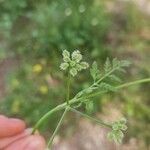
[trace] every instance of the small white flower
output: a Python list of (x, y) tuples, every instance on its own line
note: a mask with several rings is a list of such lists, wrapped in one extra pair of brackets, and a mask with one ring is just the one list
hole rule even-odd
[(76, 68), (79, 72), (80, 71), (83, 69), (81, 65), (80, 64), (76, 64)]
[(67, 63), (61, 63), (60, 67), (62, 71), (63, 70), (66, 70), (69, 66), (69, 64)]
[(75, 67), (76, 66), (76, 62), (74, 61), (70, 61), (70, 65), (71, 67)]
[(86, 8), (85, 7), (82, 3), (79, 7), (79, 12), (82, 13), (84, 12)]
[(70, 57), (70, 52), (66, 51), (68, 50), (63, 50), (63, 54), (62, 52), (63, 57)]
[(64, 62), (63, 63), (62, 62), (60, 66), (61, 70), (67, 70), (69, 67), (69, 71), (72, 76), (74, 76), (80, 71), (89, 67), (88, 63), (84, 62), (81, 62), (82, 58), (82, 56), (79, 50), (74, 51), (70, 56), (70, 52), (69, 52), (66, 50), (64, 50), (63, 53), (62, 52)]
[(82, 69), (86, 69), (90, 66), (89, 65), (87, 62), (81, 62), (80, 64), (82, 67)]
[(77, 70), (75, 68), (71, 68), (73, 69), (70, 69), (70, 74), (73, 76), (77, 75)]
[(124, 118), (122, 118), (118, 121), (123, 124), (126, 124), (127, 123), (127, 119), (123, 117)]
[(73, 52), (72, 55), (72, 60), (76, 61), (77, 63), (81, 61), (82, 60), (82, 56), (80, 52), (80, 51), (77, 50)]
[(62, 52), (64, 62), (69, 62), (70, 60), (70, 52), (69, 52), (66, 50), (64, 50), (63, 53)]
[(95, 26), (98, 24), (98, 19), (97, 18), (93, 18), (91, 22), (92, 25)]
[(72, 12), (71, 8), (66, 8), (65, 13), (66, 16), (70, 16), (72, 13)]

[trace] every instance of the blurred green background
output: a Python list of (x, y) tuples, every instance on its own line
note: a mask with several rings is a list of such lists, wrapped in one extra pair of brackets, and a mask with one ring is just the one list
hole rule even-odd
[[(63, 101), (65, 94), (65, 79), (63, 73), (59, 70), (59, 65), (61, 61), (61, 52), (65, 49), (72, 51), (78, 48), (82, 53), (86, 61), (90, 63), (94, 60), (98, 61), (100, 67), (104, 62), (107, 57), (116, 57), (120, 59), (128, 59), (132, 61), (132, 65), (123, 77), (124, 82), (149, 77), (150, 73), (150, 48), (150, 15), (146, 10), (142, 8), (135, 2), (130, 1), (108, 0), (35, 0), (0, 0), (0, 73), (1, 77), (0, 82), (5, 82), (5, 86), (0, 86), (1, 90), (0, 106), (0, 112), (11, 116), (15, 116), (23, 118), (27, 121), (29, 125), (33, 125), (43, 114)], [(146, 84), (143, 84), (122, 90), (117, 93), (110, 96), (106, 96), (96, 97), (96, 101), (91, 113), (109, 113), (108, 106), (118, 109), (129, 121), (129, 128), (125, 142), (134, 137), (144, 144), (145, 149), (149, 148), (150, 135), (148, 131), (150, 131), (150, 107), (150, 92), (149, 94), (150, 85)], [(89, 85), (91, 79), (87, 72), (82, 72), (76, 80), (72, 81), (72, 96), (81, 89)], [(44, 130), (55, 127), (59, 114), (54, 114), (50, 120), (51, 123), (45, 123)], [(68, 115), (68, 124), (70, 119)]]

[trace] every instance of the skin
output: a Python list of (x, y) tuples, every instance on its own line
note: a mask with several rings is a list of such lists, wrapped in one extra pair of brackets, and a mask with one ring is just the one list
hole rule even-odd
[(31, 134), (32, 130), (30, 129), (26, 129), (26, 127), (25, 122), (19, 119), (9, 118), (6, 117), (2, 115), (0, 115), (0, 150), (45, 150), (46, 148), (46, 146), (45, 141), (43, 137), (37, 133), (33, 135)]

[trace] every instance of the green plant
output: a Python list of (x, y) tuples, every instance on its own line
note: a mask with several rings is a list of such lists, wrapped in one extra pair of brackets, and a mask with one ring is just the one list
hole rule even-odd
[(122, 88), (141, 83), (146, 82), (150, 82), (150, 78), (135, 81), (119, 85), (115, 85), (111, 82), (112, 80), (118, 83), (121, 79), (118, 77), (117, 72), (125, 72), (124, 68), (129, 66), (130, 62), (123, 60), (120, 61), (115, 58), (111, 62), (109, 58), (107, 58), (103, 70), (99, 70), (96, 62), (93, 63), (90, 72), (93, 79), (93, 83), (89, 87), (82, 90), (77, 93), (74, 97), (70, 99), (70, 85), (71, 81), (70, 78), (76, 76), (78, 72), (89, 67), (88, 63), (80, 61), (82, 60), (82, 56), (80, 52), (81, 51), (76, 50), (71, 55), (67, 50), (63, 50), (63, 63), (61, 63), (60, 68), (65, 71), (66, 71), (68, 75), (67, 80), (67, 87), (66, 102), (57, 106), (51, 110), (47, 113), (38, 121), (33, 130), (33, 133), (38, 129), (40, 125), (54, 113), (61, 110), (65, 110), (57, 125), (48, 143), (48, 148), (52, 146), (52, 143), (55, 136), (60, 127), (67, 112), (70, 111), (77, 113), (99, 124), (109, 128), (111, 130), (108, 134), (108, 138), (115, 141), (117, 143), (121, 143), (124, 136), (123, 130), (124, 132), (127, 128), (126, 124), (127, 120), (124, 118), (119, 119), (119, 120), (112, 123), (107, 123), (103, 121), (90, 116), (88, 114), (78, 111), (77, 108), (92, 102), (91, 98), (95, 97), (94, 96), (108, 92), (114, 92)]
[[(99, 57), (103, 58), (109, 53), (109, 49), (106, 44), (107, 40), (107, 36), (111, 23), (109, 14), (105, 10), (103, 2), (97, 4), (95, 0), (78, 0), (74, 1), (66, 0), (61, 1), (61, 6), (60, 4), (60, 0), (43, 1), (21, 0), (15, 0), (11, 2), (8, 0), (0, 2), (0, 10), (1, 14), (0, 15), (2, 21), (0, 21), (0, 26), (2, 30), (3, 35), (7, 37), (8, 46), (11, 47), (11, 51), (22, 56), (26, 55), (31, 57), (31, 48), (33, 52), (32, 57), (36, 58), (42, 57), (47, 59), (52, 55), (54, 59), (56, 54), (58, 58), (59, 49), (68, 49), (72, 47), (85, 48), (85, 47), (91, 50), (87, 53), (92, 53), (92, 57)], [(95, 40), (89, 40), (91, 36)], [(60, 43), (59, 45), (56, 43)], [(21, 29), (24, 28), (24, 30)]]
[[(99, 63), (103, 63), (106, 56), (110, 56), (109, 48), (107, 42), (107, 37), (111, 21), (110, 20), (110, 15), (106, 12), (102, 2), (97, 4), (97, 0), (56, 0), (46, 1), (40, 0), (36, 1), (32, 0), (14, 0), (12, 1), (6, 0), (0, 2), (0, 17), (2, 18), (0, 22), (0, 33), (2, 34), (1, 39), (4, 40), (0, 47), (4, 52), (0, 52), (0, 57), (5, 58), (12, 57), (18, 60), (20, 65), (13, 70), (6, 76), (7, 88), (7, 94), (4, 98), (4, 102), (0, 101), (0, 102), (3, 107), (0, 108), (0, 111), (8, 115), (16, 115), (20, 117), (25, 118), (29, 125), (33, 125), (39, 116), (42, 115), (51, 108), (55, 107), (65, 95), (64, 84), (62, 84), (63, 73), (58, 72), (56, 69), (58, 65), (60, 57), (60, 49), (70, 49), (70, 53), (72, 47), (76, 47), (79, 49), (87, 49), (87, 52), (82, 51), (85, 57), (91, 56), (94, 59), (99, 60)], [(75, 80), (72, 84), (74, 91), (76, 91), (80, 88), (82, 88)], [(57, 120), (57, 113), (54, 117), (53, 124), (50, 125), (52, 129)], [(81, 74), (80, 81), (83, 82), (87, 76)], [(44, 85), (48, 92), (44, 94), (41, 90)], [(39, 66), (39, 72), (35, 71), (36, 66)], [(14, 86), (15, 81), (19, 84)], [(40, 107), (43, 102), (43, 108)], [(83, 86), (88, 83), (84, 82)], [(52, 83), (48, 83), (51, 79)], [(32, 110), (32, 114), (28, 113)], [(92, 40), (90, 40), (92, 36)], [(32, 103), (32, 105), (28, 105)]]

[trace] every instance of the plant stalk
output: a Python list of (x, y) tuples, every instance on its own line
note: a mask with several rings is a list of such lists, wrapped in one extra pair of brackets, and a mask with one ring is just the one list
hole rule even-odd
[[(120, 85), (115, 87), (117, 90), (120, 89), (130, 86), (135, 85), (142, 83), (150, 82), (150, 78), (146, 78), (144, 79), (138, 80), (130, 82), (123, 84)], [(94, 97), (103, 93), (106, 93), (108, 91), (99, 91), (101, 92), (97, 92), (89, 95), (85, 98), (90, 98)]]
[(69, 72), (68, 73), (67, 86), (67, 92), (66, 97), (67, 105), (69, 106), (70, 93), (70, 86), (71, 76)]
[[(49, 118), (52, 114), (58, 111), (65, 109), (67, 107), (67, 103), (65, 102), (57, 106), (48, 112), (38, 121), (33, 129), (33, 133), (32, 131), (33, 135), (35, 132), (45, 120)], [(116, 85), (116, 89), (121, 89), (129, 86), (136, 85), (142, 83), (150, 82), (150, 78), (145, 78), (147, 79), (143, 79), (130, 82), (117, 86)], [(74, 98), (70, 100), (69, 102), (70, 106), (72, 104), (74, 104), (80, 101), (82, 99), (80, 98)], [(90, 98), (94, 97), (103, 93), (105, 93), (108, 91), (100, 91), (102, 92), (97, 92), (92, 94), (87, 97)]]
[(150, 78), (146, 78), (146, 79), (137, 80), (132, 82), (130, 82), (117, 86), (116, 89), (120, 89), (126, 87), (138, 84), (148, 82), (150, 82)]
[(97, 81), (96, 84), (98, 84), (107, 77), (115, 71), (117, 69), (113, 69), (110, 71)]
[(59, 130), (65, 116), (68, 110), (68, 108), (67, 106), (64, 112), (57, 125), (56, 128), (53, 133), (48, 143), (47, 147), (50, 148), (51, 148), (53, 140), (54, 140), (54, 138), (56, 135), (58, 131)]
[(101, 120), (94, 118), (90, 116), (75, 109), (71, 107), (69, 109), (73, 112), (78, 114), (92, 121), (98, 123), (96, 124), (102, 125), (106, 127), (111, 128), (112, 126), (110, 124), (106, 123)]

